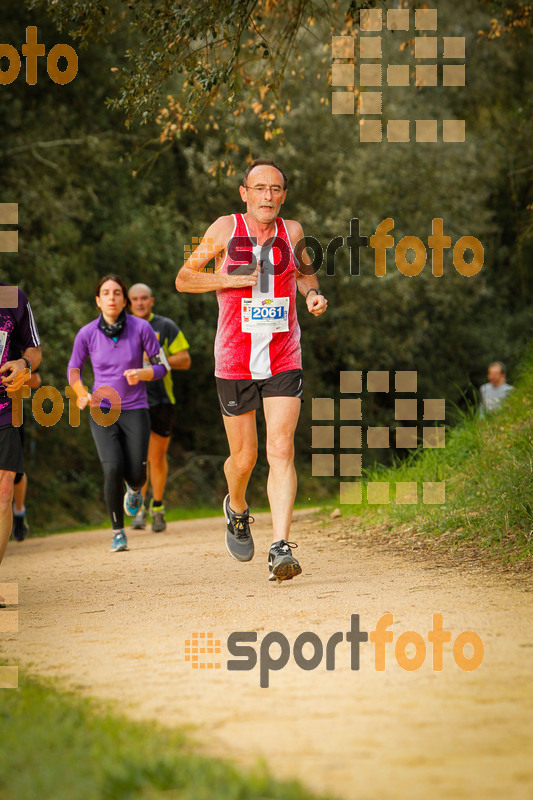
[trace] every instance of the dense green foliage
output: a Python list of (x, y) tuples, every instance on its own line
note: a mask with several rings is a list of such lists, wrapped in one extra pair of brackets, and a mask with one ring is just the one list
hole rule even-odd
[[(457, 410), (455, 424), (446, 434), (445, 449), (418, 449), (408, 458), (392, 467), (377, 466), (365, 476), (367, 480), (389, 482), (391, 506), (381, 506), (393, 523), (416, 524), (417, 528), (432, 537), (444, 537), (447, 544), (463, 543), (490, 548), (505, 558), (531, 558), (533, 552), (533, 350), (521, 365), (516, 390), (507, 397), (501, 408), (481, 418), (473, 406), (466, 411)], [(446, 481), (446, 501), (444, 505), (396, 505), (394, 499), (396, 482), (417, 482), (420, 494), (423, 481)], [(373, 507), (366, 505), (345, 508), (347, 513), (369, 513)]]
[[(342, 16), (349, 26), (358, 23), (360, 10), (370, 8), (384, 8), (384, 4), (373, 0), (354, 0), (330, 3), (325, 0), (218, 0), (202, 4), (161, 0), (138, 0), (134, 3), (123, 0), (28, 0), (30, 8), (45, 7), (61, 30), (67, 31), (83, 45), (94, 39), (104, 40), (120, 29), (128, 31), (128, 44), (116, 48), (114, 69), (119, 80), (117, 93), (109, 102), (127, 113), (127, 124), (134, 115), (146, 122), (155, 114), (166, 89), (176, 92), (178, 128), (183, 129), (199, 120), (216, 101), (242, 111), (262, 89), (261, 98), (276, 104), (276, 118), (282, 108), (279, 104), (284, 79), (291, 66), (291, 56), (309, 43), (304, 34), (318, 22), (332, 28)], [(482, 0), (483, 8), (493, 16), (488, 34), (493, 38), (509, 32), (522, 44), (527, 41), (533, 19), (533, 8), (528, 0)], [(426, 3), (411, 1), (390, 6), (426, 7)], [(267, 128), (272, 128), (271, 121), (266, 115), (264, 119)]]
[(62, 693), (24, 677), (18, 690), (3, 691), (0, 713), (0, 732), (7, 745), (0, 750), (0, 794), (3, 800), (33, 800), (38, 797), (48, 800), (205, 800), (215, 797), (219, 800), (312, 800), (313, 796), (295, 783), (278, 783), (260, 769), (245, 773), (239, 772), (230, 764), (196, 755), (181, 734), (162, 730), (153, 725), (134, 723), (113, 715), (71, 694)]
[[(325, 245), (335, 236), (348, 236), (350, 218), (360, 217), (362, 234), (371, 236), (380, 220), (393, 216), (395, 242), (408, 233), (427, 241), (433, 217), (442, 217), (453, 244), (461, 235), (475, 235), (485, 246), (485, 266), (470, 280), (457, 274), (446, 251), (444, 278), (433, 278), (428, 265), (417, 278), (405, 278), (395, 269), (393, 251), (389, 251), (387, 277), (374, 277), (372, 251), (362, 251), (361, 276), (349, 275), (347, 249), (338, 250), (335, 275), (318, 274), (331, 307), (318, 321), (308, 315), (299, 299), (307, 397), (296, 442), (302, 499), (325, 497), (332, 483), (311, 478), (310, 457), (311, 397), (338, 396), (339, 369), (418, 369), (420, 395), (460, 402), (463, 392), (483, 381), (487, 363), (496, 358), (508, 361), (510, 380), (532, 330), (531, 283), (532, 224), (531, 219), (531, 80), (527, 70), (526, 32), (521, 29), (490, 39), (477, 32), (491, 30), (492, 7), (479, 0), (463, 5), (459, 23), (453, 2), (438, 3), (444, 31), (467, 38), (467, 84), (465, 88), (384, 89), (384, 105), (392, 118), (466, 118), (466, 144), (358, 144), (357, 117), (332, 115), (329, 103), (330, 35), (352, 29), (345, 3), (319, 16), (308, 30), (302, 25), (287, 62), (274, 111), (256, 86), (255, 101), (236, 106), (215, 102), (206, 112), (203, 126), (168, 132), (164, 121), (175, 113), (176, 97), (185, 105), (184, 75), (171, 75), (159, 123), (151, 115), (142, 128), (105, 102), (121, 95), (114, 70), (122, 56), (146, 35), (143, 26), (132, 29), (119, 13), (105, 29), (96, 18), (79, 53), (79, 74), (68, 86), (53, 85), (41, 62), (38, 83), (29, 87), (21, 77), (0, 89), (2, 202), (20, 203), (20, 253), (1, 256), (1, 278), (20, 284), (29, 293), (43, 340), (42, 382), (64, 388), (66, 365), (76, 330), (95, 315), (93, 288), (99, 275), (118, 270), (128, 282), (143, 280), (154, 288), (157, 312), (176, 318), (191, 343), (193, 364), (189, 373), (175, 376), (180, 407), (171, 454), (168, 504), (199, 501), (218, 505), (225, 491), (221, 469), (227, 448), (214, 387), (212, 350), (217, 310), (214, 295), (177, 295), (173, 283), (186, 245), (220, 214), (242, 210), (237, 191), (240, 171), (251, 156), (275, 157), (285, 165), (290, 181), (284, 216), (301, 220), (305, 231)], [(85, 414), (78, 431), (68, 427), (67, 413), (54, 429), (44, 429), (31, 420), (27, 402), (28, 436), (29, 508), (40, 509), (32, 524), (49, 529), (79, 521), (91, 523), (102, 519), (101, 474)], [(106, 3), (11, 3), (4, 4), (3, 39), (21, 48), (27, 24), (36, 24), (46, 48), (68, 39), (82, 18), (69, 22), (69, 13), (102, 9)], [(409, 45), (401, 51), (398, 33), (382, 32), (385, 55), (414, 64)], [(369, 404), (366, 425), (392, 423), (389, 404), (376, 396)], [(265, 458), (261, 454), (249, 501), (264, 504)], [(126, 11), (127, 4), (116, 2), (112, 9)]]

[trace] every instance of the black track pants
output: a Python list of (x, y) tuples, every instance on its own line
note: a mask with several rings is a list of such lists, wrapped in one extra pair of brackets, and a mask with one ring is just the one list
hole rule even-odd
[(144, 485), (147, 475), (146, 468), (150, 431), (150, 422), (148, 409), (133, 409), (131, 410), (122, 410), (116, 422), (107, 427), (100, 426), (91, 416), (90, 425), (104, 473), (104, 495), (109, 512), (113, 529), (122, 529), (124, 525), (123, 499), (125, 490), (124, 480), (136, 491)]

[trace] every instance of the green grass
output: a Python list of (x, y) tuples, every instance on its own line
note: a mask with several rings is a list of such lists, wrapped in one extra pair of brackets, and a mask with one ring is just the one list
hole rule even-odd
[[(416, 450), (406, 459), (388, 468), (377, 466), (364, 475), (365, 481), (385, 481), (390, 483), (390, 504), (377, 507), (364, 504), (343, 507), (344, 514), (375, 516), (379, 507), (381, 523), (384, 514), (395, 524), (411, 523), (428, 536), (446, 536), (449, 543), (466, 542), (493, 549), (506, 559), (530, 558), (533, 554), (533, 351), (523, 364), (516, 390), (510, 394), (500, 409), (481, 420), (473, 407), (464, 412), (455, 411), (456, 423), (446, 431), (446, 448)], [(421, 503), (422, 481), (446, 481), (446, 501), (444, 505), (430, 505)], [(400, 481), (412, 481), (418, 484), (419, 500), (418, 505), (396, 505), (394, 501), (394, 484)]]
[[(208, 517), (213, 517), (222, 516), (222, 504), (214, 508), (211, 506), (190, 506), (173, 508), (168, 510), (165, 515), (166, 521), (178, 521)], [(308, 508), (313, 508), (318, 506), (317, 502), (309, 499), (303, 501), (297, 501), (294, 506), (296, 510)], [(261, 513), (270, 512), (270, 507), (266, 504), (262, 506), (253, 505), (253, 513)]]
[(295, 783), (275, 782), (263, 767), (243, 773), (229, 763), (196, 755), (182, 733), (169, 732), (147, 723), (138, 724), (116, 716), (89, 701), (40, 683), (22, 675), (19, 690), (2, 690), (0, 710), (0, 732), (3, 744), (0, 750), (0, 797), (4, 800), (136, 800), (312, 800), (315, 796)]
[[(169, 522), (216, 517), (222, 517), (222, 504), (215, 507), (204, 505), (192, 505), (180, 507), (167, 508), (165, 518)], [(76, 523), (65, 526), (60, 526), (53, 530), (37, 530), (32, 524), (31, 513), (28, 520), (32, 526), (30, 536), (35, 538), (75, 531), (90, 531), (110, 527), (109, 518), (104, 512), (100, 520), (92, 524)], [(318, 507), (320, 503), (309, 499), (295, 502), (295, 510)], [(253, 507), (253, 513), (261, 513), (271, 511), (268, 505)]]
[[(221, 516), (222, 512), (221, 508), (215, 508), (211, 506), (200, 505), (172, 508), (168, 508), (165, 515), (166, 520), (170, 522), (193, 519)], [(62, 533), (76, 531), (87, 531), (110, 527), (109, 517), (103, 511), (101, 519), (97, 523), (89, 524), (76, 523), (68, 526), (61, 527), (53, 531), (32, 531), (32, 536), (42, 537), (52, 535), (56, 533)], [(126, 526), (129, 520), (126, 518)]]

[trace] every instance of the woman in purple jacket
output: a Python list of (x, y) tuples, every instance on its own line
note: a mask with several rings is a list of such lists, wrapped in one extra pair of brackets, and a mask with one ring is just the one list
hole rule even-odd
[[(142, 503), (141, 489), (146, 480), (146, 467), (150, 430), (150, 424), (146, 391), (142, 382), (164, 377), (169, 367), (156, 335), (149, 323), (145, 320), (125, 313), (129, 303), (126, 284), (119, 275), (109, 274), (100, 279), (96, 289), (96, 303), (101, 312), (100, 316), (80, 329), (75, 339), (68, 367), (69, 382), (77, 396), (77, 406), (82, 409), (91, 404), (91, 430), (104, 472), (104, 493), (113, 528), (112, 553), (129, 549), (124, 528), (124, 510), (128, 516), (135, 516)], [(95, 379), (91, 395), (81, 381), (83, 367), (88, 357), (91, 361)], [(109, 409), (109, 422), (102, 410)], [(144, 353), (149, 360), (148, 366), (143, 361)], [(123, 498), (125, 480), (127, 491)]]

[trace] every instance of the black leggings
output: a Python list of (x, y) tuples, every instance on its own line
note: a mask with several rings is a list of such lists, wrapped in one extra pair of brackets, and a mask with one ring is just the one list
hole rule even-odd
[(145, 484), (147, 475), (146, 466), (150, 433), (150, 417), (147, 409), (133, 409), (131, 410), (122, 410), (116, 422), (107, 427), (100, 426), (91, 416), (90, 425), (104, 473), (104, 494), (111, 519), (113, 529), (118, 530), (124, 527), (123, 497), (125, 480), (133, 490), (137, 491)]

